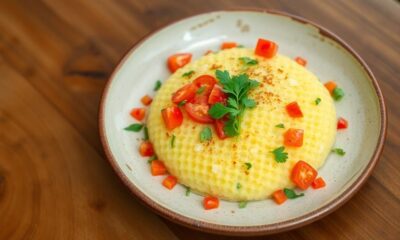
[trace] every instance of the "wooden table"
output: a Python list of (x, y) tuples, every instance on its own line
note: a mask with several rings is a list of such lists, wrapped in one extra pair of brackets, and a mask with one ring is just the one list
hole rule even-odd
[(339, 35), (352, 46), (367, 62), (376, 76), (385, 95), (388, 108), (389, 124), (386, 146), (382, 157), (372, 176), (356, 196), (340, 209), (321, 220), (297, 230), (267, 237), (273, 239), (393, 239), (400, 236), (400, 126), (400, 26), (400, 3), (391, 0), (291, 1), (218, 1), (118, 0), (83, 0), (58, 1), (50, 0), (24, 1), (2, 0), (0, 4), (0, 239), (227, 239), (231, 238), (192, 231), (160, 218), (139, 203), (120, 182), (105, 159), (99, 140), (97, 128), (97, 114), (100, 95), (109, 74), (121, 56), (131, 45), (148, 32), (176, 19), (202, 12), (233, 7), (256, 7), (273, 8), (302, 16), (321, 24)]

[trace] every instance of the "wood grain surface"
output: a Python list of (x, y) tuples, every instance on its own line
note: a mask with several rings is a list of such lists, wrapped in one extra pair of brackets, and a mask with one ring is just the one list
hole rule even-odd
[(397, 239), (400, 235), (400, 78), (400, 3), (391, 0), (289, 1), (231, 1), (205, 0), (201, 1), (139, 0), (41, 0), (33, 1), (1, 0), (0, 5), (0, 239), (216, 239), (231, 239), (231, 237), (213, 235), (184, 228), (159, 217), (143, 206), (133, 197), (118, 179), (105, 159), (100, 143), (97, 128), (97, 114), (100, 95), (108, 76), (122, 55), (135, 42), (147, 33), (174, 20), (202, 12), (237, 7), (254, 7), (271, 8), (302, 16), (320, 24), (336, 33), (351, 45), (366, 61), (379, 81), (387, 103), (389, 118), (387, 141), (381, 160), (367, 183), (351, 200), (338, 210), (321, 220), (296, 230), (266, 237), (258, 237), (253, 239)]

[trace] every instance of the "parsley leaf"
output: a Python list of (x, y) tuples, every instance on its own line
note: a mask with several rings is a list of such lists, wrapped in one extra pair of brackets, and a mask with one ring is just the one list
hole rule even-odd
[(181, 76), (184, 77), (190, 78), (194, 73), (195, 73), (192, 69), (191, 71), (186, 72)]
[(282, 123), (275, 125), (275, 127), (280, 128), (285, 128), (284, 124)]
[(205, 127), (200, 133), (200, 141), (202, 142), (211, 140), (212, 136), (211, 128), (209, 127)]
[(321, 97), (320, 99), (319, 97), (315, 99), (315, 104), (318, 105), (319, 105), (320, 101), (321, 103)]
[(252, 165), (250, 162), (246, 162), (245, 165), (247, 169), (247, 170), (251, 169)]
[(153, 155), (155, 156), (150, 157), (148, 161), (148, 163), (150, 163), (158, 158), (156, 157), (158, 156)]
[(256, 106), (256, 102), (252, 99), (249, 99), (247, 95), (248, 95), (249, 91), (258, 86), (259, 84), (257, 81), (249, 79), (248, 74), (243, 74), (232, 76), (231, 77), (228, 71), (216, 70), (215, 74), (219, 82), (222, 86), (223, 90), (228, 96), (227, 103), (227, 107), (220, 103), (215, 104), (210, 108), (208, 113), (211, 117), (215, 119), (219, 119), (227, 115), (229, 116), (228, 120), (225, 123), (224, 130), (225, 134), (229, 137), (237, 136), (239, 133), (239, 128), (242, 116), (246, 108), (252, 108)]
[(144, 126), (144, 136), (143, 140), (148, 140), (149, 138), (148, 134), (148, 130), (147, 126)]
[(274, 154), (275, 160), (275, 161), (279, 163), (283, 163), (286, 162), (286, 161), (288, 157), (288, 153), (283, 151), (286, 149), (282, 146), (280, 147), (275, 149), (271, 152)]
[(174, 148), (175, 144), (175, 137), (176, 139), (175, 135), (172, 135), (171, 141), (170, 142), (171, 148)]
[(248, 202), (244, 201), (240, 201), (238, 204), (238, 207), (241, 209), (246, 207)]
[(252, 59), (248, 57), (242, 57), (238, 59), (244, 64), (244, 65), (249, 66), (257, 65), (258, 63), (259, 62), (255, 59)]
[(235, 114), (239, 111), (233, 108), (227, 107), (220, 103), (215, 103), (209, 110), (209, 112), (208, 112), (211, 117), (215, 119), (219, 119), (226, 115), (227, 113), (231, 113)]
[(184, 100), (178, 103), (179, 108), (180, 107), (184, 106), (186, 104), (187, 100)]
[(335, 101), (337, 101), (341, 100), (344, 96), (345, 95), (343, 89), (337, 87), (333, 90), (332, 95)]
[(239, 135), (239, 119), (237, 118), (231, 118), (225, 123), (224, 130), (225, 134), (229, 137), (233, 137)]
[(241, 183), (238, 182), (236, 186), (237, 190), (241, 189), (242, 187)]
[(201, 86), (196, 92), (196, 94), (200, 94), (204, 92), (205, 88), (205, 86)]
[(288, 197), (286, 198), (293, 199), (304, 196), (304, 193), (297, 194), (294, 190), (286, 188), (283, 189), (285, 190), (283, 190), (285, 194)]
[(237, 48), (244, 48), (244, 45), (241, 44), (236, 47)]
[(191, 192), (191, 188), (186, 186), (185, 196), (189, 196)]
[(154, 87), (154, 91), (155, 91), (159, 90), (162, 84), (160, 80), (157, 80), (157, 81)]
[(342, 149), (340, 148), (335, 148), (330, 151), (337, 154), (340, 156), (344, 156), (346, 152)]
[(243, 101), (241, 101), (244, 106), (248, 108), (254, 108), (256, 105), (256, 103), (254, 99), (250, 99), (246, 97), (241, 100)]
[(125, 128), (123, 129), (129, 131), (138, 132), (142, 129), (144, 125), (142, 124), (141, 124), (135, 123), (137, 124), (132, 124)]

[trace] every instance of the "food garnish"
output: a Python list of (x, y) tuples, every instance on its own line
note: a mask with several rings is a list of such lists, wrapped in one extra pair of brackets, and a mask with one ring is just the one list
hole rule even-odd
[(321, 98), (317, 97), (319, 98), (316, 98), (314, 102), (315, 102), (316, 105), (319, 105), (321, 101)]
[(151, 174), (154, 176), (165, 175), (167, 172), (167, 170), (163, 162), (159, 160), (154, 160), (152, 161), (151, 162)]
[(304, 131), (303, 129), (299, 129), (289, 128), (284, 134), (284, 145), (290, 147), (301, 147), (303, 144), (303, 139)]
[(212, 139), (212, 132), (210, 127), (205, 127), (200, 133), (200, 140), (201, 142), (208, 141)]
[(130, 115), (134, 118), (139, 121), (142, 121), (144, 119), (146, 110), (143, 108), (133, 108), (130, 113)]
[(235, 42), (223, 42), (221, 45), (221, 49), (228, 49), (237, 47), (238, 44)]
[(173, 73), (178, 69), (184, 66), (190, 62), (192, 57), (192, 54), (188, 53), (179, 53), (172, 55), (168, 58), (167, 63), (169, 70)]
[(311, 185), (313, 189), (317, 189), (322, 188), (326, 186), (326, 184), (322, 177), (319, 177), (317, 178), (313, 181)]
[(348, 121), (345, 119), (341, 117), (340, 117), (337, 122), (337, 129), (346, 129), (348, 126)]
[(178, 108), (180, 107), (169, 107), (162, 109), (162, 115), (165, 125), (168, 130), (172, 130), (177, 127), (178, 127), (182, 124), (183, 120), (183, 116), (181, 110)]
[(152, 142), (147, 141), (143, 141), (140, 145), (139, 147), (139, 151), (141, 155), (142, 156), (146, 157), (150, 157), (154, 155), (154, 152), (153, 147), (151, 143)]
[(168, 176), (164, 179), (162, 183), (164, 187), (165, 187), (170, 190), (174, 188), (177, 183), (177, 178), (171, 175)]
[(189, 78), (195, 73), (192, 69), (191, 71), (185, 72), (186, 73), (182, 74), (182, 77), (186, 77)]
[(206, 196), (203, 201), (204, 208), (207, 210), (218, 208), (219, 204), (219, 199), (215, 197), (210, 196)]
[(144, 125), (142, 124), (134, 123), (136, 124), (132, 124), (125, 128), (123, 129), (129, 131), (138, 132), (142, 129)]
[(279, 163), (283, 163), (286, 162), (286, 161), (288, 157), (288, 153), (283, 151), (286, 149), (284, 148), (286, 147), (283, 146), (279, 147), (273, 150), (272, 152), (274, 156), (275, 161)]
[(146, 95), (142, 97), (141, 100), (142, 104), (144, 104), (146, 106), (150, 105), (152, 101), (152, 98), (148, 95)]
[(297, 187), (303, 190), (306, 190), (311, 184), (315, 179), (317, 175), (317, 171), (311, 166), (307, 163), (301, 160), (295, 164), (295, 165), (292, 171), (291, 178), (294, 184), (295, 183)]
[(257, 45), (255, 50), (255, 54), (266, 58), (271, 58), (275, 56), (277, 52), (278, 48), (278, 45), (275, 43), (271, 41), (264, 39), (260, 39), (262, 38), (258, 39)]
[(304, 196), (304, 193), (297, 194), (294, 190), (286, 188), (283, 189), (285, 190), (283, 190), (285, 194), (288, 197), (286, 198), (293, 199)]
[(293, 118), (299, 118), (303, 117), (303, 114), (300, 108), (300, 107), (296, 101), (294, 102), (292, 102), (286, 105), (286, 110), (289, 115)]
[(287, 199), (287, 197), (283, 190), (281, 189), (276, 191), (272, 194), (272, 195), (275, 202), (280, 205), (280, 204), (284, 203)]
[(346, 152), (342, 149), (340, 148), (334, 148), (330, 151), (334, 153), (335, 153), (340, 156), (344, 156)]
[(307, 65), (307, 61), (304, 59), (300, 57), (296, 57), (295, 60), (297, 63), (305, 67)]
[(224, 132), (226, 136), (231, 137), (239, 135), (240, 129), (240, 122), (245, 109), (255, 107), (256, 103), (253, 99), (249, 99), (248, 96), (249, 91), (260, 85), (257, 81), (249, 79), (248, 74), (242, 74), (231, 77), (228, 71), (224, 71), (216, 70), (216, 76), (223, 88), (223, 90), (227, 95), (228, 97), (226, 106), (221, 103), (217, 103), (212, 106), (208, 112), (213, 119), (220, 119), (226, 116), (228, 118), (224, 124)]
[(162, 85), (161, 81), (159, 80), (156, 81), (153, 91), (154, 90), (155, 91), (159, 90)]

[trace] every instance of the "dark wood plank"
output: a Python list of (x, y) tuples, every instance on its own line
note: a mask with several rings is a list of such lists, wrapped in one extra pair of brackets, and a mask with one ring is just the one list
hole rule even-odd
[[(149, 32), (172, 21), (197, 13), (227, 8), (248, 7), (272, 8), (303, 16), (328, 28), (348, 42), (368, 63), (380, 83), (387, 102), (389, 118), (389, 129), (385, 149), (381, 160), (369, 181), (353, 199), (331, 215), (317, 222), (296, 230), (268, 237), (272, 239), (395, 239), (400, 233), (399, 219), (400, 215), (400, 163), (397, 156), (400, 145), (400, 109), (397, 102), (400, 97), (400, 84), (398, 80), (400, 65), (400, 8), (398, 2), (387, 0), (322, 1), (314, 0), (293, 1), (289, 0), (255, 1), (216, 1), (150, 0), (144, 1), (112, 0), (90, 1), (54, 1), (50, 0), (32, 1), (7, 1), (0, 1), (0, 72), (2, 76), (0, 94), (0, 212), (3, 217), (0, 221), (0, 239), (21, 238), (51, 239), (63, 237), (67, 239), (84, 238), (92, 239), (105, 238), (125, 239), (132, 237), (147, 239), (172, 238), (171, 234), (155, 216), (138, 204), (118, 181), (104, 160), (98, 138), (96, 118), (99, 98), (106, 79), (122, 54), (136, 41)], [(164, 220), (177, 237), (184, 239), (232, 239), (228, 237), (196, 232)], [(46, 125), (40, 120), (48, 115), (51, 123)]]

